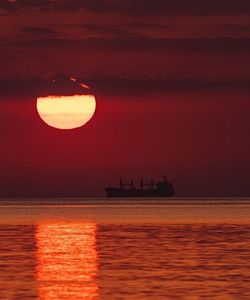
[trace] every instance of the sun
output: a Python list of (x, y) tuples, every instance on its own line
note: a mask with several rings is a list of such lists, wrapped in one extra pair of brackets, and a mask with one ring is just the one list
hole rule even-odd
[(52, 95), (44, 97), (37, 97), (37, 109), (38, 113), (41, 118), (46, 124), (50, 126), (58, 129), (67, 130), (71, 129), (78, 128), (86, 124), (93, 116), (95, 112), (96, 108), (96, 101), (94, 95), (80, 95), (76, 95), (66, 96), (62, 96)]

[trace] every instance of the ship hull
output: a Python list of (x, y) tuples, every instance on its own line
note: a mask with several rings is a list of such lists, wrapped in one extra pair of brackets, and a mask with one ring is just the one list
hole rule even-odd
[(147, 198), (148, 197), (170, 197), (174, 196), (174, 191), (170, 190), (169, 191), (149, 190), (131, 190), (127, 189), (111, 188), (106, 188), (107, 197), (120, 198), (139, 197)]

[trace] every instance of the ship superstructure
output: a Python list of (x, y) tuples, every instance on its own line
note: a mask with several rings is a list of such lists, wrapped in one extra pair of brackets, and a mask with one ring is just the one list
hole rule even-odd
[(162, 181), (158, 181), (150, 180), (152, 181), (146, 183), (142, 180), (140, 180), (140, 185), (138, 189), (134, 184), (134, 180), (132, 178), (129, 182), (125, 182), (121, 179), (120, 178), (120, 183), (118, 187), (106, 187), (105, 189), (108, 197), (118, 197), (116, 198), (123, 197), (170, 197), (174, 195), (175, 193), (174, 189), (173, 184), (166, 179), (166, 177), (164, 177)]

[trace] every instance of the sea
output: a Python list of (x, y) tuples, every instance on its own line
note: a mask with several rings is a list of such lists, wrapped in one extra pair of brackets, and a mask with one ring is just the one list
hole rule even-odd
[(198, 198), (152, 199), (108, 200), (104, 198), (84, 199), (49, 199), (0, 199), (0, 299), (42, 299), (46, 300), (57, 299), (75, 300), (80, 299), (130, 299), (227, 299), (250, 299), (250, 198)]

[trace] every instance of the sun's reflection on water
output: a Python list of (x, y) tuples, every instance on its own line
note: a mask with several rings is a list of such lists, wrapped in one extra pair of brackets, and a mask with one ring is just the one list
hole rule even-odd
[(87, 299), (92, 300), (98, 298), (98, 287), (95, 280), (98, 268), (97, 262), (96, 239), (96, 224), (92, 223), (39, 223), (36, 230), (37, 252), (37, 263), (36, 274), (38, 285), (39, 299)]

